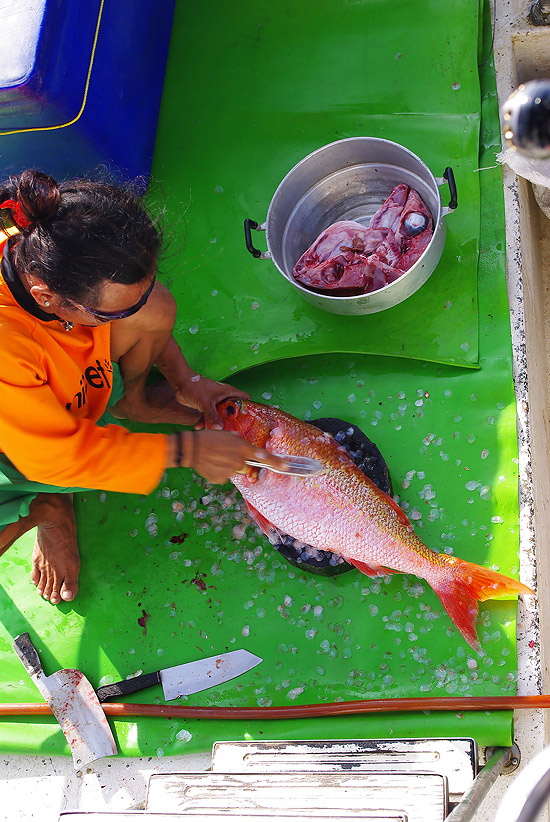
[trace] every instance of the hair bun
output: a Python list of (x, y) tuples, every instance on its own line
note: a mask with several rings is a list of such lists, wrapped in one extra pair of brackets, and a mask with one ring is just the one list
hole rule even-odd
[(54, 218), (57, 213), (61, 200), (60, 192), (56, 181), (51, 177), (43, 172), (34, 170), (26, 170), (21, 175), (17, 189), (17, 199), (25, 216), (33, 223), (45, 222)]

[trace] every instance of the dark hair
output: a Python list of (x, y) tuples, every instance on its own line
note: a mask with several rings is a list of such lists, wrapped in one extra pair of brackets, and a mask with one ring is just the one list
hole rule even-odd
[(12, 176), (0, 186), (0, 204), (12, 199), (18, 205), (9, 208), (13, 222), (21, 229), (11, 255), (18, 273), (34, 272), (59, 296), (94, 305), (99, 295), (99, 286), (106, 281), (129, 285), (140, 282), (151, 272), (162, 243), (162, 230), (157, 219), (150, 217), (131, 184), (123, 187), (87, 179), (68, 180), (58, 185), (54, 179), (41, 171), (26, 170), (19, 176)]

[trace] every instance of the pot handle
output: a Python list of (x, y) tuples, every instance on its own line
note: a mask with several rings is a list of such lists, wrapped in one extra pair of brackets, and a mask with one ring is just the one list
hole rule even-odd
[(443, 177), (435, 178), (437, 184), (440, 186), (448, 183), (451, 198), (448, 207), (443, 207), (442, 209), (441, 216), (445, 217), (446, 216), (457, 208), (457, 193), (455, 180), (453, 171), (451, 167), (447, 167), (444, 172)]
[(447, 167), (443, 174), (444, 179), (448, 182), (450, 194), (451, 199), (450, 199), (448, 207), (452, 210), (457, 209), (457, 193), (455, 180), (453, 171), (451, 167)]
[(271, 253), (267, 251), (263, 253), (253, 245), (251, 234), (251, 229), (258, 230), (258, 231), (265, 230), (265, 223), (260, 225), (254, 220), (247, 218), (244, 222), (245, 242), (247, 250), (251, 253), (254, 258), (267, 259), (271, 258)]

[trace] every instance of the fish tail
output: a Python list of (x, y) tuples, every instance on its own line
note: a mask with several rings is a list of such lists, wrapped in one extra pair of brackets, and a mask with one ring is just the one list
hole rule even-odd
[(458, 630), (469, 645), (479, 653), (481, 647), (475, 625), (478, 612), (478, 602), (510, 594), (535, 594), (530, 588), (522, 583), (504, 575), (463, 560), (449, 557), (448, 573), (432, 585), (443, 606)]

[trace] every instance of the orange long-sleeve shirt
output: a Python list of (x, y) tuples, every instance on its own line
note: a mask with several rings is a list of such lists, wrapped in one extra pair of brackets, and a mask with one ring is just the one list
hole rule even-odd
[[(59, 320), (43, 321), (30, 314), (17, 302), (4, 279), (0, 275), (0, 449), (27, 479), (55, 486), (91, 488), (132, 493), (150, 493), (159, 482), (166, 464), (167, 438), (164, 434), (133, 433), (118, 425), (97, 426), (97, 421), (105, 410), (110, 396), (112, 371), (110, 355), (110, 324), (91, 327), (75, 324), (71, 331), (65, 331)], [(0, 259), (5, 243), (1, 242)]]

